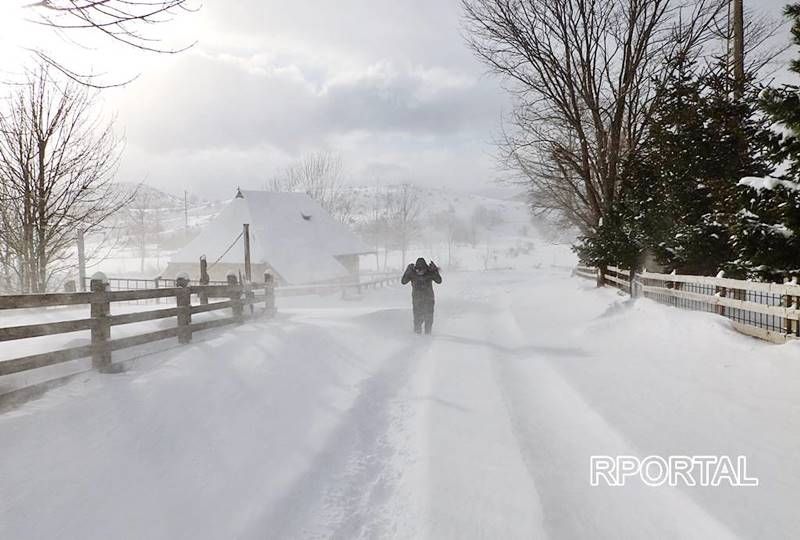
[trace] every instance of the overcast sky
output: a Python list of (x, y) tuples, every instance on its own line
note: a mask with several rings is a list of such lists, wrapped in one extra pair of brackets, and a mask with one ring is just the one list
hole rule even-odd
[[(140, 181), (178, 193), (185, 189), (208, 198), (230, 197), (235, 187), (259, 188), (287, 164), (314, 150), (341, 152), (350, 181), (357, 184), (404, 181), (469, 190), (485, 189), (497, 176), (492, 142), (510, 105), (498, 81), (488, 75), (463, 42), (459, 0), (204, 0), (202, 10), (161, 28), (173, 45), (199, 41), (193, 49), (176, 56), (155, 56), (101, 46), (95, 54), (63, 44), (55, 46), (69, 63), (88, 58), (121, 78), (140, 72), (140, 78), (121, 89), (102, 92), (104, 105), (118, 114), (117, 125), (128, 140), (119, 179), (134, 182)], [(43, 39), (26, 28), (15, 36), (3, 22), (0, 8), (0, 42)], [(745, 6), (766, 10), (779, 18), (784, 0), (745, 0)]]
[(497, 81), (484, 75), (484, 67), (472, 57), (461, 36), (459, 3), (454, 0), (348, 0), (339, 2), (271, 0), (207, 1), (200, 14), (185, 21), (181, 31), (198, 38), (199, 44), (187, 53), (145, 65), (142, 77), (122, 90), (114, 91), (111, 100), (119, 110), (118, 124), (125, 126), (127, 145), (121, 178), (179, 190), (187, 189), (209, 197), (230, 196), (233, 186), (260, 187), (282, 167), (309, 151), (326, 150), (341, 152), (349, 178), (355, 183), (410, 181), (423, 184), (472, 189), (485, 188), (496, 176), (491, 143), (507, 103)]

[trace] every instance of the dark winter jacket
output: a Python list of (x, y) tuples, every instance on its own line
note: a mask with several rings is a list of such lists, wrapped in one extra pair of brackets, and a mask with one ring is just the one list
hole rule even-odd
[[(421, 265), (419, 259), (416, 265), (409, 264), (401, 279), (401, 283), (405, 285), (410, 282), (412, 286), (412, 298), (415, 302), (420, 301), (434, 302), (434, 293), (432, 283), (442, 284), (442, 279), (439, 270), (434, 264), (427, 265), (423, 258)], [(418, 268), (421, 272), (416, 272)]]

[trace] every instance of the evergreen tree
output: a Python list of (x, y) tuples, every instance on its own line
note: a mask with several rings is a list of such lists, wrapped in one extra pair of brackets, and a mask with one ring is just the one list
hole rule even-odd
[[(778, 133), (773, 136), (773, 163), (785, 172), (770, 178), (743, 179), (739, 194), (740, 214), (735, 229), (736, 257), (729, 266), (735, 274), (747, 277), (778, 281), (800, 271), (800, 183), (800, 88), (796, 85), (784, 85), (778, 88), (767, 88), (761, 94), (760, 105), (774, 124)], [(800, 45), (800, 4), (787, 6), (785, 13), (792, 21), (793, 44)], [(800, 75), (800, 59), (790, 62), (790, 71)]]
[[(800, 178), (800, 127), (800, 87), (796, 85), (784, 85), (778, 88), (767, 88), (761, 95), (761, 106), (771, 119), (784, 127), (786, 131), (783, 135), (776, 158), (785, 162), (788, 167), (786, 174), (787, 179), (792, 179), (796, 180)], [(800, 46), (800, 2), (786, 7), (784, 13), (792, 22), (791, 34), (793, 45)], [(800, 59), (796, 59), (790, 62), (789, 70), (796, 74), (800, 74)]]
[(741, 273), (740, 266), (733, 264), (740, 246), (735, 233), (745, 234), (739, 229), (742, 188), (738, 184), (741, 177), (765, 175), (771, 170), (768, 158), (770, 141), (775, 138), (755, 109), (757, 89), (751, 84), (743, 100), (733, 99), (727, 68), (722, 60), (701, 70), (695, 63), (679, 58), (654, 114), (646, 143), (641, 152), (628, 162), (619, 204), (591, 238), (585, 238), (578, 250), (583, 260), (596, 263), (623, 261), (637, 267), (644, 251), (649, 250), (668, 271), (675, 270), (682, 273), (714, 275), (720, 268)]

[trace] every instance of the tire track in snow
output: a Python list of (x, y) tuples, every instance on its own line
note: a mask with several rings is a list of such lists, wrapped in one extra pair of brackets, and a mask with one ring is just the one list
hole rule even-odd
[[(510, 418), (527, 464), (535, 479), (544, 509), (544, 522), (548, 535), (555, 538), (615, 537), (628, 538), (644, 537), (675, 538), (736, 538), (727, 528), (680, 490), (669, 487), (651, 488), (634, 482), (622, 488), (591, 487), (589, 483), (589, 456), (594, 455), (639, 455), (636, 449), (610, 426), (549, 364), (554, 358), (535, 353), (525, 357), (500, 355), (494, 365), (495, 374), (505, 396)], [(495, 332), (508, 345), (520, 348), (524, 341), (524, 334), (509, 302), (508, 310), (495, 320)]]
[[(307, 469), (288, 491), (251, 530), (247, 538), (332, 538), (351, 538), (397, 536), (399, 513), (386, 510), (393, 504), (403, 504), (392, 499), (407, 457), (392, 439), (404, 431), (403, 424), (406, 411), (397, 407), (396, 396), (408, 380), (431, 343), (418, 341), (383, 360), (378, 370), (359, 383), (356, 398)], [(358, 351), (364, 354), (372, 354), (378, 351)]]
[(420, 452), (424, 459), (418, 491), (426, 496), (424, 538), (542, 538), (541, 513), (536, 489), (523, 461), (500, 390), (492, 375), (493, 356), (488, 334), (494, 314), (491, 305), (492, 295), (477, 296), (465, 291), (470, 300), (468, 307), (459, 303), (457, 310), (440, 319), (441, 330), (434, 338), (433, 363), (429, 386), (427, 404), (419, 431), (422, 435)]

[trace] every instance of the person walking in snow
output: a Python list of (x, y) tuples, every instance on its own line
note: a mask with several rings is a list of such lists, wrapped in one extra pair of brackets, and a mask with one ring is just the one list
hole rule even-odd
[(409, 264), (400, 280), (403, 285), (411, 283), (412, 288), (413, 325), (416, 333), (420, 334), (424, 324), (425, 334), (430, 334), (432, 329), (435, 301), (432, 283), (442, 284), (442, 280), (439, 269), (432, 260), (429, 265), (421, 256), (414, 264)]

